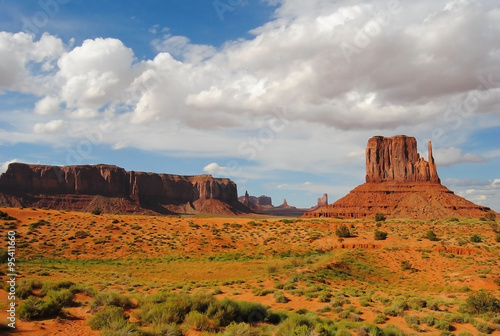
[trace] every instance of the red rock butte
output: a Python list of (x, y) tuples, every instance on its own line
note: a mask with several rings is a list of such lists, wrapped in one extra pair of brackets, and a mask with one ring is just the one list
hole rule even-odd
[(0, 175), (0, 206), (32, 207), (65, 210), (90, 211), (98, 209), (108, 213), (176, 214), (181, 213), (197, 213), (234, 214), (252, 212), (238, 201), (236, 183), (226, 178), (214, 178), (210, 175), (186, 176), (129, 171), (113, 165), (89, 165), (63, 166), (31, 165), (20, 163), (11, 163), (4, 174)]
[(376, 136), (369, 139), (366, 149), (366, 182), (352, 190), (349, 194), (332, 204), (324, 206), (314, 211), (306, 213), (304, 217), (317, 217), (372, 218), (379, 212), (391, 218), (420, 218), (424, 219), (458, 217), (482, 217), (490, 208), (477, 205), (457, 195), (441, 184), (432, 152), (432, 143), (428, 143), (428, 161), (418, 155), (416, 138), (403, 135), (390, 137)]

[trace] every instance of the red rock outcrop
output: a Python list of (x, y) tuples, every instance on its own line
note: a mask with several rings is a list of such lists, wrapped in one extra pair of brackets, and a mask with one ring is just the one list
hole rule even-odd
[(428, 143), (429, 153), (428, 162), (421, 158), (417, 152), (417, 144), (415, 138), (404, 136), (396, 136), (389, 138), (377, 136), (369, 139), (366, 151), (366, 182), (352, 190), (349, 194), (332, 204), (324, 206), (314, 211), (305, 213), (304, 217), (313, 217), (372, 218), (378, 213), (382, 213), (389, 217), (396, 218), (442, 218), (463, 216), (480, 217), (491, 209), (477, 205), (455, 194), (440, 183), (435, 162), (432, 153), (432, 144)]
[(109, 165), (67, 166), (63, 167), (12, 163), (4, 174), (0, 175), (0, 205), (7, 206), (47, 207), (57, 209), (89, 211), (89, 207), (101, 209), (108, 212), (128, 212), (183, 213), (187, 212), (230, 213), (246, 212), (250, 210), (237, 201), (237, 185), (229, 179), (221, 178), (214, 178), (210, 175), (185, 176), (127, 171), (120, 167)]
[(428, 145), (429, 151), (429, 157), (427, 162), (417, 153), (417, 143), (415, 138), (401, 135), (388, 138), (380, 136), (375, 136), (368, 140), (366, 151), (366, 182), (372, 182), (376, 183), (387, 182), (427, 182), (440, 183), (434, 159), (432, 155), (432, 146), (430, 140)]

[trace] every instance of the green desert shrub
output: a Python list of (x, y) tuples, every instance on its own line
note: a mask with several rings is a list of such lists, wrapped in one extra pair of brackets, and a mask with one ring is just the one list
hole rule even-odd
[(332, 324), (327, 324), (322, 322), (316, 318), (311, 317), (306, 315), (295, 315), (290, 317), (278, 325), (276, 329), (275, 336), (292, 336), (290, 335), (298, 336), (321, 335), (329, 336), (338, 335), (337, 328)]
[(480, 290), (474, 293), (473, 293), (467, 298), (465, 303), (466, 311), (472, 314), (481, 314), (491, 312), (495, 313), (500, 311), (500, 302), (494, 295), (489, 292), (485, 290)]
[(88, 320), (88, 324), (92, 329), (97, 330), (107, 329), (112, 330), (119, 330), (127, 327), (128, 323), (127, 318), (124, 312), (123, 308), (114, 306), (108, 306), (98, 312)]
[(56, 302), (49, 300), (45, 300), (31, 296), (21, 303), (18, 308), (17, 313), (20, 319), (26, 321), (39, 319), (48, 318), (55, 316), (60, 312), (61, 308)]
[(8, 213), (1, 211), (0, 212), (0, 220), (6, 220), (4, 221), (11, 220), (16, 220), (16, 218), (9, 215), (8, 214)]
[(92, 308), (95, 308), (103, 306), (108, 306), (110, 305), (125, 308), (129, 308), (133, 307), (131, 299), (126, 296), (115, 292), (102, 292), (95, 295), (91, 305)]
[(209, 307), (207, 311), (207, 315), (211, 318), (215, 327), (220, 327), (229, 325), (231, 322), (235, 321), (238, 316), (240, 312), (239, 307), (236, 302), (228, 299), (212, 303)]
[(53, 282), (43, 282), (43, 284), (41, 288), (41, 295), (46, 296), (49, 291), (54, 290), (56, 291), (62, 289), (68, 289), (72, 286), (74, 286), (74, 282), (67, 280), (61, 280), (63, 281)]
[(418, 325), (420, 324), (420, 320), (418, 316), (416, 315), (408, 315), (404, 317), (407, 324), (411, 326), (412, 325)]
[(377, 240), (385, 240), (387, 238), (388, 234), (387, 232), (376, 230), (374, 233), (374, 239)]
[(396, 298), (392, 303), (390, 307), (384, 309), (384, 313), (385, 315), (394, 316), (401, 316), (405, 313), (403, 312), (408, 309), (408, 305), (404, 299)]
[(276, 302), (279, 303), (286, 303), (290, 301), (283, 293), (284, 292), (279, 291), (275, 291), (273, 295)]
[(86, 295), (90, 297), (93, 297), (98, 294), (98, 291), (94, 288), (88, 285), (79, 284), (75, 284), (69, 288), (70, 291), (75, 294), (80, 293)]
[(477, 234), (473, 234), (470, 239), (470, 241), (474, 243), (478, 243), (482, 242), (482, 240), (481, 236)]
[(376, 222), (385, 221), (386, 219), (385, 215), (382, 213), (377, 213), (374, 218)]
[(382, 313), (379, 313), (375, 318), (373, 322), (377, 324), (381, 324), (385, 323), (385, 322), (387, 319), (386, 315)]
[(183, 334), (181, 330), (177, 324), (173, 323), (169, 324), (163, 324), (155, 325), (152, 329), (151, 331), (152, 335), (157, 336), (182, 336)]
[(342, 238), (346, 238), (351, 237), (351, 235), (350, 231), (347, 227), (346, 225), (341, 225), (340, 227), (335, 230), (335, 232), (336, 236)]
[(65, 307), (69, 307), (73, 305), (73, 301), (74, 295), (69, 289), (65, 289), (57, 291), (55, 290), (50, 290), (47, 294), (47, 300), (55, 303), (59, 306), (63, 308)]
[(474, 325), (478, 331), (484, 334), (489, 334), (493, 332), (493, 330), (487, 323), (475, 321)]
[(143, 335), (137, 328), (135, 325), (128, 323), (128, 324), (121, 328), (117, 330), (115, 329), (106, 329), (102, 330), (99, 334), (99, 336), (136, 336)]
[(411, 270), (412, 268), (412, 264), (407, 260), (402, 260), (400, 264), (401, 268), (403, 271), (407, 270)]
[(94, 209), (90, 212), (94, 215), (100, 215), (102, 214), (102, 210), (97, 208)]
[(436, 234), (435, 234), (433, 230), (430, 230), (426, 232), (425, 237), (426, 238), (430, 240), (431, 241), (439, 241), (439, 239)]
[(201, 313), (197, 311), (190, 311), (186, 316), (184, 321), (184, 325), (188, 328), (192, 330), (201, 331), (207, 331), (211, 329), (211, 324), (209, 319), (206, 315)]
[(387, 327), (383, 329), (382, 334), (382, 335), (387, 336), (403, 336), (407, 334), (405, 333), (404, 333), (396, 326), (392, 325), (388, 325)]
[(227, 326), (225, 330), (221, 335), (222, 336), (258, 336), (261, 334), (260, 333), (252, 329), (250, 325), (246, 323), (237, 323), (233, 322), (228, 326)]
[(443, 319), (436, 319), (434, 325), (434, 327), (440, 330), (445, 331), (449, 331), (451, 327), (450, 321)]
[(252, 324), (254, 323), (263, 322), (266, 318), (268, 313), (265, 307), (259, 303), (250, 302), (242, 301), (236, 301), (239, 309), (239, 314), (238, 318), (244, 322)]
[(426, 307), (427, 306), (427, 302), (425, 299), (418, 297), (414, 297), (409, 300), (409, 305), (412, 309), (417, 310), (419, 310)]

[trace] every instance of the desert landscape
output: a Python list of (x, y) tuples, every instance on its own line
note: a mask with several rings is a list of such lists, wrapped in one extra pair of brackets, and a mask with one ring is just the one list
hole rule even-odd
[[(28, 335), (203, 335), (383, 335), (440, 334), (459, 335), (500, 334), (498, 293), (500, 288), (500, 229), (493, 218), (452, 218), (437, 220), (390, 219), (377, 221), (370, 219), (271, 218), (258, 215), (239, 217), (110, 215), (37, 209), (2, 208), (13, 219), (2, 221), (2, 234), (16, 229), (18, 274), (16, 294), (19, 298), (17, 312), (19, 318), (16, 333)], [(7, 271), (4, 262), (1, 270), (5, 281)], [(6, 302), (7, 291), (2, 292), (2, 302)], [(7, 316), (4, 305), (1, 320)], [(3, 323), (3, 333), (10, 331)]]
[(168, 0), (118, 1), (85, 0), (0, 0), (0, 327), (1, 336), (500, 336), (500, 23), (499, 0)]
[[(62, 167), (12, 164), (0, 178), (0, 230), (6, 241), (15, 240), (15, 287), (9, 284), (14, 266), (6, 261), (13, 256), (10, 249), (1, 248), (3, 288), (1, 292), (1, 332), (29, 335), (289, 335), (500, 335), (500, 231), (496, 212), (458, 196), (441, 184), (430, 145), (427, 162), (417, 154), (415, 138), (404, 136), (370, 138), (366, 150), (366, 182), (341, 199), (329, 205), (325, 194), (318, 204), (300, 217), (282, 217), (251, 211), (248, 192), (239, 203), (235, 185), (231, 180), (200, 176), (189, 177), (128, 172), (116, 167), (103, 165)], [(9, 327), (9, 295), (16, 295), (16, 330)], [(262, 196), (262, 203), (271, 208), (271, 200)]]

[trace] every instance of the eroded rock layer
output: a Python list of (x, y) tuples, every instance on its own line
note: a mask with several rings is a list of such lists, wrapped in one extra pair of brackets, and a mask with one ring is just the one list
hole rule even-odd
[(420, 157), (417, 151), (417, 143), (415, 138), (401, 135), (388, 138), (376, 136), (369, 139), (366, 150), (366, 182), (352, 190), (349, 194), (332, 204), (321, 207), (314, 211), (308, 212), (303, 216), (311, 217), (373, 218), (375, 214), (380, 213), (393, 218), (441, 218), (467, 216), (474, 217), (480, 217), (491, 210), (487, 207), (477, 205), (457, 195), (441, 184), (432, 152), (432, 146), (429, 141), (428, 147), (429, 153), (427, 161)]
[(233, 213), (246, 212), (250, 210), (237, 201), (237, 186), (232, 180), (221, 178), (214, 178), (210, 175), (185, 176), (127, 171), (120, 167), (109, 165), (66, 166), (62, 167), (42, 165), (31, 165), (19, 163), (11, 163), (6, 172), (0, 176), (0, 206), (48, 207), (55, 209), (78, 210), (87, 211), (98, 208), (106, 212), (163, 213)]

